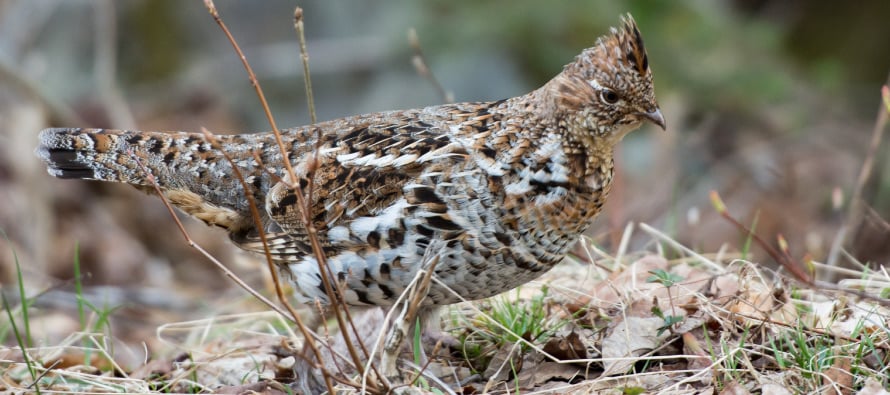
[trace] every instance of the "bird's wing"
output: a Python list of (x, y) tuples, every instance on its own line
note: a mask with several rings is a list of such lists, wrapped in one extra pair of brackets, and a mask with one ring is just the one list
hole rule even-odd
[[(378, 248), (400, 244), (404, 241), (405, 224), (402, 220), (406, 211), (422, 210), (429, 229), (453, 232), (458, 230), (448, 218), (446, 203), (430, 183), (442, 179), (442, 173), (432, 178), (424, 175), (446, 172), (457, 163), (466, 160), (467, 150), (447, 132), (422, 120), (402, 118), (400, 122), (384, 122), (374, 120), (355, 126), (340, 129), (336, 134), (322, 136), (320, 149), (307, 151), (292, 159), (297, 181), (292, 183), (283, 180), (272, 187), (266, 197), (266, 210), (270, 220), (268, 241), (273, 257), (286, 261), (312, 252), (297, 193), (301, 191), (310, 208), (309, 217), (318, 234), (321, 246), (328, 255), (343, 249)], [(263, 246), (256, 234), (247, 234), (235, 240), (241, 248), (263, 253)]]

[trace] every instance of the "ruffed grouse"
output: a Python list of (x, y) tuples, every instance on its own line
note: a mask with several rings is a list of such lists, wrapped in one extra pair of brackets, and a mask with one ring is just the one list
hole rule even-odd
[[(283, 143), (300, 184), (306, 186), (308, 166), (318, 145), (311, 216), (331, 269), (344, 284), (346, 304), (391, 306), (415, 275), (425, 254), (439, 256), (433, 273), (447, 288), (434, 281), (424, 302), (427, 307), (489, 297), (533, 280), (562, 260), (567, 251), (592, 222), (607, 198), (613, 175), (613, 149), (623, 136), (648, 121), (665, 128), (665, 122), (657, 104), (643, 39), (633, 19), (627, 15), (621, 26), (583, 52), (543, 87), (528, 94), (500, 101), (463, 103), (354, 116), (283, 131)], [(60, 128), (43, 130), (37, 151), (54, 177), (122, 182), (152, 191), (145, 169), (151, 172), (170, 203), (206, 223), (227, 229), (234, 243), (247, 250), (263, 251), (245, 194), (251, 194), (258, 204), (273, 256), (302, 299), (327, 301), (294, 192), (281, 180), (287, 178), (280, 151), (271, 132), (216, 137), (246, 181), (247, 191), (236, 177), (229, 161), (199, 134)]]

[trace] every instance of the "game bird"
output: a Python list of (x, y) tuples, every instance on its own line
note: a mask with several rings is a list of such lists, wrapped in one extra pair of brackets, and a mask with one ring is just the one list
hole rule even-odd
[[(559, 263), (600, 212), (612, 186), (615, 148), (625, 135), (648, 122), (665, 129), (665, 121), (655, 98), (652, 73), (640, 31), (629, 14), (620, 25), (580, 54), (550, 81), (530, 93), (498, 101), (461, 103), (359, 115), (283, 130), (281, 139), (286, 158), (272, 133), (217, 135), (215, 145), (201, 133), (131, 131), (58, 127), (40, 132), (38, 153), (53, 177), (126, 183), (153, 194), (151, 175), (170, 204), (208, 224), (226, 229), (235, 245), (261, 254), (264, 250), (248, 197), (258, 204), (260, 220), (273, 259), (301, 302), (330, 303), (303, 218), (305, 213), (315, 230), (331, 272), (341, 285), (347, 306), (392, 306), (425, 263), (435, 256), (434, 280), (422, 305), (432, 307), (494, 296), (535, 279)], [(311, 180), (313, 194), (307, 197), (308, 212), (304, 213), (297, 192), (306, 193)], [(286, 159), (294, 171), (288, 175)]]

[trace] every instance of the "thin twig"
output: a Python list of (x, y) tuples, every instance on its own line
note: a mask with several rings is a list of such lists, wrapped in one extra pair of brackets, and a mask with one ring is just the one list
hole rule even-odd
[(294, 26), (299, 38), (300, 50), (301, 58), (303, 67), (304, 81), (308, 107), (310, 115), (311, 123), (315, 124), (317, 120), (315, 108), (309, 68), (309, 58), (305, 40), (303, 17), (303, 11), (301, 7), (296, 7), (294, 15)]
[(412, 63), (419, 75), (427, 79), (432, 83), (444, 102), (447, 103), (451, 103), (454, 101), (454, 97), (453, 93), (447, 91), (434, 74), (429, 67), (422, 49), (416, 30), (417, 29), (411, 28), (408, 32), (409, 43), (414, 53), (412, 57)]
[(117, 52), (117, 27), (115, 14), (114, 1), (108, 0), (100, 2), (94, 2), (95, 22), (94, 38), (95, 46), (95, 58), (93, 70), (100, 92), (100, 96), (106, 111), (114, 127), (131, 130), (136, 127), (136, 121), (117, 85)]
[[(786, 247), (782, 247), (783, 252), (780, 252), (767, 243), (755, 233), (729, 214), (726, 207), (720, 198), (716, 191), (711, 191), (711, 200), (720, 215), (739, 229), (752, 237), (753, 240), (764, 249), (771, 258), (789, 271), (798, 282), (812, 289), (834, 291), (856, 296), (860, 298), (874, 302), (884, 306), (890, 307), (890, 299), (878, 297), (861, 291), (843, 288), (840, 287), (835, 284), (816, 280), (810, 275), (803, 271), (802, 265), (789, 254)], [(783, 244), (783, 238), (779, 238), (780, 245)]]
[(176, 214), (175, 210), (166, 197), (153, 175), (144, 165), (139, 158), (130, 149), (126, 153), (137, 163), (147, 180), (157, 193), (173, 219), (176, 225), (190, 247), (194, 248), (211, 261), (215, 265), (222, 270), (225, 275), (231, 279), (238, 285), (260, 301), (281, 314), (287, 316), (286, 312), (283, 311), (276, 305), (241, 280), (234, 272), (230, 271), (227, 267), (205, 250), (191, 238)]
[(874, 164), (875, 157), (881, 142), (890, 114), (890, 96), (890, 76), (888, 76), (888, 83), (883, 86), (881, 92), (881, 101), (867, 152), (858, 176), (856, 184), (851, 198), (846, 221), (842, 227), (842, 231), (846, 230), (845, 245), (849, 243), (851, 236), (858, 232), (850, 231), (860, 223), (863, 211), (862, 193), (866, 183), (870, 177)]
[[(311, 207), (311, 195), (304, 196), (289, 158), (289, 153), (284, 144), (281, 135), (256, 76), (239, 46), (221, 18), (212, 0), (205, 0), (205, 5), (213, 18), (223, 31), (239, 57), (258, 96), (280, 151), (287, 174), (287, 179), (282, 181), (294, 192), (298, 205), (301, 209), (301, 219), (305, 227), (314, 255), (319, 266), (319, 270), (326, 293), (329, 297), (334, 312), (351, 357), (355, 361), (361, 360), (353, 346), (342, 314), (344, 299), (339, 287), (331, 286), (338, 282), (328, 266), (325, 255), (317, 236), (317, 230), (312, 222)], [(312, 161), (309, 165), (306, 177), (312, 190), (312, 174), (318, 164), (317, 149)], [(333, 394), (333, 389), (329, 374), (326, 369), (321, 368), (329, 392)], [(258, 226), (265, 250), (268, 250), (262, 226)], [(260, 220), (255, 208), (255, 204), (250, 204), (256, 221)], [(321, 141), (321, 131), (318, 129), (317, 148)], [(319, 361), (323, 365), (320, 352), (314, 349)], [(282, 298), (283, 303), (290, 309), (289, 303)], [(376, 388), (370, 388), (375, 392), (382, 392)], [(361, 371), (361, 364), (357, 364), (356, 368)], [(299, 15), (295, 11), (295, 18)], [(245, 187), (245, 191), (250, 190)]]
[(797, 262), (786, 253), (781, 253), (764, 240), (752, 230), (734, 218), (728, 211), (717, 191), (710, 191), (710, 197), (713, 205), (721, 216), (749, 236), (766, 251), (769, 256), (775, 261), (785, 268), (799, 281), (809, 285), (813, 285), (814, 280), (810, 274), (805, 272)]
[[(306, 327), (296, 312), (283, 295), (283, 291), (277, 278), (277, 270), (271, 269), (278, 297), (288, 310), (286, 312), (253, 289), (192, 239), (175, 213), (174, 209), (167, 199), (153, 175), (144, 165), (130, 149), (127, 154), (138, 164), (146, 178), (158, 194), (189, 246), (197, 250), (223, 271), (224, 274), (249, 293), (284, 317), (297, 324), (304, 337), (305, 342), (313, 352), (319, 363), (312, 366), (320, 368), (329, 391), (333, 391), (333, 384), (329, 381), (333, 379), (348, 384), (353, 384), (332, 376), (323, 367), (323, 358), (315, 343), (311, 332)], [(204, 129), (205, 137), (214, 149), (222, 153), (228, 161), (245, 191), (255, 221), (259, 221), (259, 213), (253, 197), (248, 193), (247, 186), (239, 170), (228, 155), (223, 151), (214, 136)], [(263, 241), (267, 262), (271, 262), (271, 256), (262, 226), (257, 228)]]
[[(128, 155), (138, 164), (146, 178), (158, 194), (189, 246), (195, 249), (222, 270), (224, 274), (249, 293), (284, 317), (297, 324), (304, 336), (305, 343), (312, 349), (318, 360), (320, 365), (322, 357), (310, 333), (285, 298), (281, 300), (289, 310), (289, 314), (245, 283), (235, 274), (191, 238), (176, 214), (172, 206), (167, 199), (153, 175), (132, 152), (128, 150)], [(328, 380), (333, 377), (322, 367), (322, 372), (329, 389), (333, 389), (333, 384)], [(254, 218), (258, 219), (256, 206), (252, 201), (252, 197), (247, 197), (255, 214)], [(243, 186), (244, 186), (243, 178), (237, 168), (232, 166)], [(280, 298), (282, 294), (280, 290), (280, 283), (274, 282)], [(277, 273), (273, 270), (273, 278)], [(261, 227), (259, 232), (264, 235)], [(267, 243), (263, 242), (264, 247), (267, 247)], [(226, 155), (227, 160), (232, 160)], [(266, 257), (271, 260), (270, 255)]]
[[(319, 365), (323, 365), (323, 358), (308, 329), (299, 316), (284, 294), (280, 281), (280, 277), (277, 268), (274, 267), (274, 263), (268, 243), (257, 205), (250, 188), (245, 181), (241, 172), (229, 155), (224, 151), (221, 145), (214, 135), (205, 128), (202, 128), (205, 140), (208, 141), (213, 149), (221, 153), (230, 165), (237, 179), (243, 188), (245, 197), (247, 199), (254, 225), (258, 232), (266, 259), (268, 269), (273, 278), (273, 282), (276, 294), (279, 300), (285, 307), (290, 315), (292, 321), (296, 323), (304, 338), (305, 343), (311, 348), (318, 361)], [(327, 385), (329, 384), (332, 390), (332, 383), (328, 382), (330, 376), (325, 369), (321, 369)]]
[(296, 178), (294, 171), (290, 162), (288, 153), (283, 143), (280, 131), (278, 128), (262, 89), (254, 73), (245, 56), (233, 36), (220, 17), (218, 12), (212, 0), (204, 0), (205, 6), (215, 21), (220, 27), (233, 47), (246, 70), (251, 84), (254, 88), (257, 95), (260, 101), (266, 117), (269, 122), (277, 144), (281, 152), (283, 163), (290, 178), (291, 182), (295, 182)]
[[(361, 349), (367, 360), (368, 352), (360, 338), (359, 333), (345, 304), (345, 300), (338, 278), (332, 272), (326, 260), (325, 254), (318, 239), (318, 230), (312, 220), (313, 216), (312, 197), (315, 191), (314, 175), (320, 164), (318, 155), (323, 141), (321, 128), (315, 127), (316, 139), (311, 161), (306, 167), (307, 192), (304, 196), (298, 182), (292, 177), (293, 189), (301, 209), (301, 218), (307, 232), (322, 278), (322, 282), (326, 293), (329, 297), (329, 302), (336, 318), (347, 349), (359, 374), (363, 374), (363, 361), (350, 338), (349, 329), (355, 334)], [(311, 120), (313, 124), (317, 121), (311, 82), (311, 75), (308, 62), (309, 57), (305, 40), (302, 8), (296, 7), (294, 14), (294, 26), (298, 36), (304, 75), (305, 89)], [(372, 386), (371, 390), (377, 390), (376, 386)]]
[(267, 237), (255, 199), (240, 170), (229, 155), (225, 151), (214, 135), (207, 128), (202, 128), (202, 132), (205, 140), (210, 144), (213, 149), (221, 153), (229, 164), (236, 178), (242, 187), (251, 212), (251, 216), (253, 220), (263, 247), (263, 251), (267, 262), (268, 268), (273, 278), (276, 293), (280, 301), (284, 303), (293, 321), (302, 327), (299, 317), (295, 310), (287, 301), (280, 283), (280, 279), (278, 272), (274, 266), (274, 261), (271, 255)]
[(35, 387), (35, 386), (41, 379), (54, 370), (54, 368), (61, 364), (63, 361), (62, 359), (58, 359), (49, 366), (45, 368), (41, 374), (29, 385), (25, 389), (30, 389), (33, 387), (39, 394), (39, 388)]

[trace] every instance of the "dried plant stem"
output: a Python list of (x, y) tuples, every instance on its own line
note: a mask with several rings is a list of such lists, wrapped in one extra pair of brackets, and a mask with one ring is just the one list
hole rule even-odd
[(117, 127), (123, 129), (130, 129), (135, 128), (136, 124), (135, 118), (124, 100), (117, 83), (117, 67), (116, 63), (117, 57), (117, 27), (115, 13), (114, 1), (107, 0), (100, 2), (94, 2), (95, 24), (94, 36), (95, 50), (94, 73), (100, 93), (100, 97), (111, 121)]
[(254, 198), (249, 192), (248, 186), (244, 179), (242, 174), (239, 169), (231, 158), (222, 148), (215, 136), (205, 128), (201, 128), (205, 138), (211, 145), (212, 148), (220, 152), (231, 166), (236, 178), (239, 182), (244, 190), (255, 226), (261, 240), (269, 271), (272, 275), (276, 293), (279, 299), (285, 306), (292, 317), (292, 321), (298, 324), (302, 329), (304, 326), (295, 310), (289, 303), (283, 292), (280, 282), (280, 278), (274, 264), (268, 244), (258, 207)]
[(208, 259), (221, 270), (228, 277), (253, 296), (277, 312), (287, 317), (286, 312), (248, 285), (211, 254), (205, 250), (191, 238), (176, 214), (174, 208), (169, 202), (153, 175), (132, 151), (128, 151), (128, 155), (137, 163), (148, 181), (157, 193), (173, 219), (176, 225), (190, 247), (195, 249)]
[[(890, 77), (888, 77), (888, 83), (882, 87), (882, 96), (868, 149), (857, 179), (850, 202), (846, 220), (842, 227), (841, 232), (843, 232), (844, 240), (843, 245), (847, 245), (850, 241), (853, 235), (857, 233), (853, 228), (859, 224), (863, 215), (862, 191), (871, 175), (876, 154), (881, 143), (882, 137), (887, 125), (890, 114), (890, 108), (887, 103), (890, 102)], [(833, 267), (838, 262), (829, 262)], [(834, 256), (839, 256), (839, 254), (834, 254)]]
[[(397, 306), (403, 306), (399, 315), (394, 319), (390, 331), (385, 334), (381, 330), (380, 337), (385, 336), (381, 357), (381, 368), (385, 379), (390, 380), (400, 379), (396, 365), (398, 354), (404, 341), (408, 336), (411, 326), (416, 323), (415, 319), (422, 308), (421, 304), (427, 295), (434, 275), (434, 271), (439, 261), (439, 256), (430, 253), (440, 249), (433, 243), (428, 248), (422, 262), (422, 269), (416, 275), (408, 287), (393, 305), (390, 313), (394, 312)], [(424, 365), (418, 374), (406, 383), (413, 384), (429, 364), (429, 359), (425, 357)], [(363, 385), (367, 380), (367, 373), (361, 377)], [(388, 322), (391, 317), (388, 313), (384, 322)], [(379, 337), (374, 350), (379, 342)]]
[(710, 268), (719, 272), (725, 271), (725, 268), (724, 268), (715, 262), (681, 244), (666, 234), (645, 223), (640, 223), (639, 227), (644, 231), (671, 245), (673, 247), (683, 251), (691, 256), (695, 257), (702, 263)]
[(799, 281), (808, 285), (814, 285), (814, 280), (810, 274), (805, 272), (799, 264), (785, 251), (782, 254), (769, 244), (764, 241), (759, 235), (733, 217), (728, 211), (725, 205), (719, 195), (716, 191), (711, 191), (710, 195), (712, 203), (722, 217), (731, 223), (737, 228), (746, 234), (751, 236), (752, 239), (766, 251), (768, 255), (787, 270)]
[[(342, 290), (326, 262), (326, 257), (318, 241), (317, 230), (311, 221), (312, 215), (312, 207), (308, 204), (315, 191), (314, 174), (320, 164), (318, 157), (322, 142), (321, 128), (316, 128), (316, 144), (313, 154), (312, 161), (307, 168), (307, 192), (304, 198), (298, 198), (298, 204), (302, 207), (303, 221), (306, 228), (325, 284), (326, 292), (330, 297), (332, 310), (335, 314), (353, 364), (360, 374), (364, 374), (363, 361), (350, 338), (349, 329), (358, 337), (359, 333), (348, 309), (343, 302)], [(304, 82), (310, 119), (313, 124), (317, 122), (317, 118), (311, 81), (311, 74), (308, 61), (309, 57), (305, 37), (303, 17), (303, 11), (301, 7), (296, 7), (294, 14), (294, 27), (298, 35), (304, 78)], [(358, 344), (367, 360), (369, 354), (363, 342), (358, 338)], [(303, 197), (298, 185), (295, 185), (295, 192), (298, 197)], [(371, 385), (371, 390), (378, 390), (375, 385)], [(375, 366), (371, 364), (370, 368), (376, 372)], [(389, 388), (387, 383), (382, 387)]]
[(412, 63), (419, 75), (429, 80), (433, 85), (445, 103), (451, 103), (454, 101), (454, 97), (452, 93), (447, 91), (428, 66), (426, 59), (422, 50), (416, 30), (412, 27), (408, 33), (409, 44), (414, 52), (412, 59)]
[[(316, 145), (305, 176), (307, 184), (305, 197), (298, 183), (294, 182), (292, 188), (298, 200), (297, 204), (301, 207), (302, 221), (305, 227), (322, 276), (322, 282), (330, 301), (331, 307), (337, 321), (353, 364), (360, 374), (364, 375), (363, 361), (351, 340), (349, 329), (356, 335), (363, 353), (367, 360), (368, 352), (360, 338), (349, 311), (345, 304), (341, 288), (326, 261), (326, 257), (318, 240), (317, 230), (312, 222), (312, 207), (309, 203), (315, 191), (314, 174), (320, 163), (318, 157), (322, 142), (321, 129), (317, 128)], [(297, 32), (303, 68), (305, 89), (310, 117), (313, 124), (317, 122), (314, 100), (311, 82), (311, 75), (308, 62), (309, 57), (305, 40), (303, 17), (303, 11), (301, 7), (296, 7), (294, 14), (294, 27)], [(371, 385), (371, 390), (377, 390), (376, 386)]]
[[(358, 352), (354, 347), (347, 329), (351, 327), (357, 335), (354, 325), (347, 325), (346, 321), (352, 322), (345, 305), (342, 290), (336, 285), (337, 281), (327, 264), (325, 255), (318, 239), (317, 230), (312, 222), (312, 208), (310, 204), (313, 187), (313, 175), (318, 165), (318, 147), (321, 143), (320, 129), (312, 162), (308, 164), (305, 177), (308, 181), (308, 194), (304, 195), (299, 184), (281, 135), (256, 76), (236, 41), (222, 20), (212, 0), (205, 0), (205, 5), (217, 24), (223, 31), (239, 57), (258, 96), (280, 151), (287, 176), (287, 180), (282, 180), (294, 193), (301, 212), (301, 219), (306, 229), (310, 244), (316, 259), (324, 288), (339, 326), (350, 356), (361, 375), (363, 368)], [(269, 252), (265, 235), (255, 203), (249, 193), (249, 188), (238, 175), (250, 203), (252, 213), (257, 226), (279, 298), (292, 314), (296, 314), (281, 291), (280, 283)], [(307, 330), (304, 335), (307, 342), (312, 348), (321, 368), (329, 393), (334, 393), (331, 381), (332, 376), (323, 366), (322, 355), (311, 340)], [(308, 55), (305, 55), (305, 41), (301, 34), (301, 47), (305, 57), (305, 75), (308, 80)], [(295, 10), (295, 22), (302, 22), (302, 10)], [(369, 389), (374, 392), (387, 392), (372, 384)], [(311, 96), (311, 85), (307, 84), (307, 94)], [(302, 332), (305, 329), (302, 323), (298, 323)], [(227, 155), (233, 169), (237, 169)], [(314, 120), (314, 103), (311, 111)]]
[(861, 291), (842, 288), (835, 284), (823, 281), (817, 281), (809, 274), (804, 271), (801, 264), (789, 254), (785, 240), (781, 235), (777, 238), (781, 247), (781, 252), (777, 250), (769, 244), (765, 242), (762, 238), (731, 215), (716, 191), (711, 191), (711, 200), (720, 215), (735, 226), (741, 231), (750, 235), (757, 244), (766, 251), (769, 256), (792, 274), (797, 281), (810, 288), (824, 290), (836, 291), (856, 296), (860, 298), (874, 302), (886, 307), (890, 307), (890, 299), (878, 297)]
[(255, 91), (260, 101), (266, 117), (269, 122), (277, 144), (280, 148), (284, 165), (292, 183), (296, 179), (295, 174), (289, 159), (288, 151), (286, 150), (282, 140), (280, 131), (276, 123), (264, 94), (254, 72), (233, 36), (220, 17), (218, 12), (212, 0), (204, 0), (205, 6), (215, 21), (220, 27), (233, 47), (246, 70), (249, 80)]
[[(258, 233), (262, 243), (267, 264), (267, 268), (272, 276), (277, 299), (286, 307), (287, 312), (282, 311), (277, 305), (271, 304), (275, 310), (296, 324), (304, 338), (305, 343), (316, 358), (317, 364), (309, 361), (315, 368), (319, 368), (322, 372), (324, 379), (330, 390), (334, 387), (329, 380), (333, 379), (348, 384), (352, 383), (333, 376), (323, 366), (323, 358), (319, 348), (315, 341), (314, 333), (307, 327), (284, 294), (277, 268), (275, 268), (264, 230), (261, 222), (258, 207), (255, 200), (251, 194), (245, 192), (245, 196), (248, 202), (252, 217), (255, 222), (254, 226), (258, 229)], [(211, 144), (212, 148), (222, 153), (224, 157), (229, 163), (237, 179), (245, 191), (249, 190), (242, 174), (229, 155), (225, 153), (215, 136), (206, 129), (202, 129), (206, 140)], [(161, 195), (169, 209), (171, 209), (165, 198)]]
[(305, 39), (303, 17), (303, 11), (301, 7), (296, 7), (294, 15), (294, 27), (298, 35), (303, 71), (305, 88), (307, 99), (307, 103), (311, 121), (314, 125), (317, 121), (309, 67), (309, 58)]

